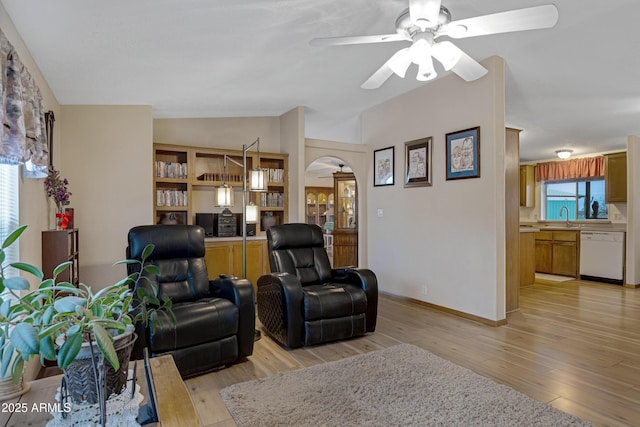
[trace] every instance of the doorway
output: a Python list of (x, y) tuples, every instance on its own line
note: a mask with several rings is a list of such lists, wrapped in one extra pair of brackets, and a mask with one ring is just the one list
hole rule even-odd
[[(358, 264), (358, 218), (357, 189), (355, 177), (348, 183), (349, 189), (349, 200), (345, 199), (345, 180), (353, 175), (353, 170), (342, 158), (330, 156), (323, 156), (310, 163), (305, 172), (305, 222), (319, 225), (323, 230), (325, 246), (333, 267), (338, 267)], [(339, 187), (340, 194), (335, 193)]]

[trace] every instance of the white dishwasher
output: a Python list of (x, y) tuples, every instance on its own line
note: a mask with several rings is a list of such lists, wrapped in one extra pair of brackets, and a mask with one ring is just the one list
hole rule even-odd
[(618, 284), (623, 284), (625, 244), (624, 232), (581, 231), (580, 252), (580, 274), (581, 278), (594, 280)]

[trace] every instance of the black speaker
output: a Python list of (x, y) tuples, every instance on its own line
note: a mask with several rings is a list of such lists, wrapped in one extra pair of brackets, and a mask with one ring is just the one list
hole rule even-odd
[(214, 218), (213, 213), (196, 213), (196, 224), (204, 228), (205, 232), (205, 237), (214, 237)]

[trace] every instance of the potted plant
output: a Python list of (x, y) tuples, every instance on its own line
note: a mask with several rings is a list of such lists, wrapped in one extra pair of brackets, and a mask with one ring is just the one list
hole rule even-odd
[[(11, 366), (14, 379), (20, 376), (24, 362), (33, 356), (39, 356), (43, 364), (45, 360), (56, 360), (58, 365), (65, 373), (68, 391), (74, 401), (96, 403), (100, 394), (97, 390), (100, 366), (104, 365), (108, 376), (110, 372), (122, 378), (119, 382), (107, 379), (107, 395), (123, 391), (122, 376), (126, 382), (126, 371), (131, 348), (120, 350), (134, 341), (133, 326), (137, 321), (147, 323), (151, 314), (158, 309), (165, 310), (173, 322), (171, 302), (167, 297), (160, 301), (147, 275), (159, 275), (158, 267), (144, 263), (154, 249), (153, 245), (147, 245), (140, 260), (122, 260), (115, 264), (139, 264), (138, 271), (117, 282), (94, 293), (91, 288), (83, 284), (78, 288), (68, 282), (56, 282), (57, 276), (69, 266), (70, 262), (60, 264), (53, 272), (53, 278), (43, 279), (43, 272), (33, 265), (22, 263), (10, 263), (9, 266), (33, 275), (41, 281), (37, 289), (29, 290), (29, 282), (21, 277), (3, 278), (1, 288), (8, 290), (13, 298), (5, 298), (0, 304), (0, 325), (3, 329), (3, 338), (11, 342), (6, 349), (13, 348), (17, 356)], [(3, 251), (19, 238), (27, 226), (22, 226), (12, 232), (2, 244)], [(72, 381), (79, 378), (80, 390), (74, 390)], [(149, 285), (137, 286), (140, 281), (147, 281)], [(72, 371), (76, 367), (84, 372)], [(4, 261), (4, 251), (0, 255)]]
[(4, 293), (5, 290), (10, 290), (28, 289), (29, 285), (28, 281), (22, 277), (9, 274), (12, 268), (29, 272), (41, 280), (43, 276), (42, 270), (28, 264), (18, 263), (5, 263), (7, 250), (17, 239), (24, 229), (23, 227), (16, 230), (6, 238), (0, 247), (0, 384), (0, 399), (9, 399), (25, 392), (29, 389), (23, 382), (22, 376), (24, 364), (24, 360), (18, 353), (9, 337), (11, 327), (19, 318), (19, 314), (11, 310), (12, 298)]

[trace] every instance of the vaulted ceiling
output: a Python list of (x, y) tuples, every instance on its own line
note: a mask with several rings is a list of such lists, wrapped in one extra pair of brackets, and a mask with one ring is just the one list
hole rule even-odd
[[(408, 0), (135, 0), (1, 0), (60, 104), (151, 104), (156, 118), (258, 116), (279, 115), (298, 105), (306, 106), (306, 137), (358, 143), (358, 117), (361, 111), (426, 83), (415, 81), (415, 71), (409, 70), (405, 79), (393, 76), (378, 90), (363, 90), (359, 86), (398, 49), (406, 47), (407, 42), (327, 47), (311, 47), (308, 42), (315, 37), (394, 33), (394, 21), (408, 5)], [(549, 159), (557, 148), (571, 148), (576, 155), (625, 148), (627, 135), (640, 134), (640, 31), (636, 31), (640, 7), (638, 0), (594, 1), (564, 0), (556, 2), (560, 18), (555, 28), (455, 40), (457, 45), (478, 61), (497, 54), (506, 60), (506, 125), (521, 128), (521, 160)], [(454, 20), (549, 3), (543, 0), (443, 0)]]

